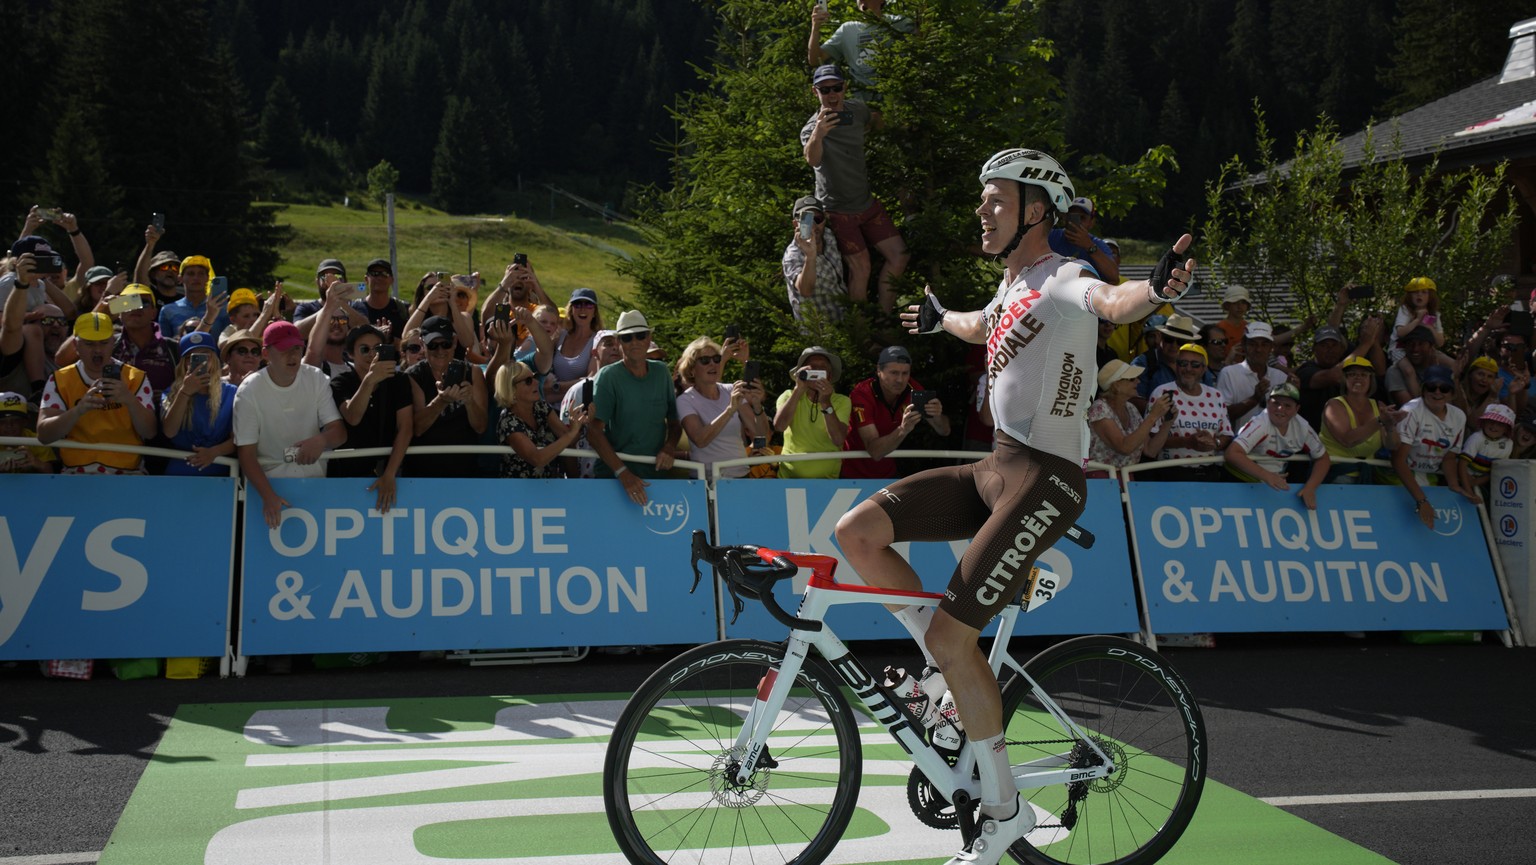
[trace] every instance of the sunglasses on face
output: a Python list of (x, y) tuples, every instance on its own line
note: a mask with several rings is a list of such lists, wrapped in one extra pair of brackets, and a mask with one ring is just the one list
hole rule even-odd
[(720, 364), (724, 357), (720, 354), (715, 354), (713, 355), (700, 355), (696, 357), (696, 362), (703, 364)]
[(62, 326), (68, 323), (64, 317), (51, 316), (47, 316), (39, 319), (39, 324), (43, 326)]
[(230, 354), (245, 356), (252, 356), (260, 354), (260, 349), (243, 345), (230, 348)]
[(1176, 368), (1203, 368), (1206, 364), (1200, 361), (1184, 360), (1180, 360), (1176, 361)]
[(1438, 384), (1424, 385), (1423, 390), (1425, 394), (1447, 394), (1451, 393), (1453, 389), (1450, 385)]
[(408, 353), (419, 353), (424, 351), (424, 346), (419, 343), (415, 343), (411, 344), (403, 345), (403, 350)]
[(534, 380), (532, 376), (526, 376), (514, 380), (514, 385), (533, 384)]
[(570, 302), (570, 306), (575, 307), (594, 307), (596, 306), (595, 302), (587, 300), (576, 300)]
[(844, 84), (838, 83), (839, 84), (817, 85), (816, 88), (821, 94), (841, 93), (844, 89)]
[(624, 343), (628, 343), (637, 340), (647, 340), (650, 336), (650, 330), (634, 332), (618, 335), (619, 340)]
[(450, 351), (453, 349), (453, 343), (450, 341), (440, 341), (440, 342), (428, 345), (425, 349), (429, 352)]
[(179, 266), (169, 265), (162, 265), (162, 266), (155, 268), (155, 272), (166, 272), (179, 273), (180, 271)]

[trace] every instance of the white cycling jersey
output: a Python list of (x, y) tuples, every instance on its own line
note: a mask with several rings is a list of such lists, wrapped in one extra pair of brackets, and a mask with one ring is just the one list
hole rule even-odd
[(994, 300), (985, 309), (987, 364), (991, 390), (991, 407), (996, 427), (1027, 446), (1082, 464), (1087, 460), (1090, 445), (1086, 414), (1096, 383), (1097, 315), (1090, 296), (1103, 282), (1085, 275), (1083, 265), (1052, 253), (1033, 262), (1011, 285), (1004, 279)]

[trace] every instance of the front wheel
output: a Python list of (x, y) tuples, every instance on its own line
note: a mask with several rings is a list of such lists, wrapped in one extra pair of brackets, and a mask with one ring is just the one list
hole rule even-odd
[[(1205, 731), (1199, 707), (1182, 679), (1160, 655), (1130, 640), (1111, 636), (1090, 636), (1070, 640), (1047, 649), (1024, 665), (1028, 674), (1057, 705), (1114, 762), (1114, 772), (1102, 778), (1039, 788), (1020, 778), (1021, 794), (1036, 807), (1037, 829), (1009, 850), (1014, 859), (1028, 865), (1147, 865), (1158, 860), (1174, 845), (1194, 814), (1203, 788), (1207, 760)], [(1089, 746), (1065, 737), (1023, 676), (1015, 676), (1003, 690), (1005, 734), (1015, 777), (1034, 768), (1093, 767), (1101, 759)]]
[(768, 738), (766, 752), (745, 784), (734, 778), (741, 759), (735, 741), (762, 682), (782, 664), (784, 646), (751, 640), (728, 640), (692, 649), (664, 665), (639, 688), (620, 716), (609, 743), (604, 770), (604, 799), (610, 825), (621, 850), (632, 864), (709, 861), (813, 865), (822, 861), (843, 835), (857, 802), (863, 764), (855, 717), (832, 672), (814, 656), (806, 659)]

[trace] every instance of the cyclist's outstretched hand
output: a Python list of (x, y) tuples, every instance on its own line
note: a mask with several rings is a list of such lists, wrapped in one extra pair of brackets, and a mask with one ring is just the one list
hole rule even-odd
[(1176, 299), (1188, 291), (1192, 286), (1196, 262), (1194, 258), (1184, 258), (1184, 254), (1189, 248), (1192, 242), (1192, 236), (1186, 233), (1181, 236), (1156, 264), (1148, 281), (1153, 292), (1167, 299)]
[(922, 303), (908, 306), (901, 314), (902, 325), (910, 334), (925, 334), (941, 332), (944, 314), (948, 311), (939, 301), (931, 287), (925, 285), (925, 295)]

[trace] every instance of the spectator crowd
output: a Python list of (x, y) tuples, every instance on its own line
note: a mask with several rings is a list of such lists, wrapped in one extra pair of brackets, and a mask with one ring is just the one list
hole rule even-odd
[[(845, 359), (823, 346), (806, 346), (794, 367), (767, 377), (734, 327), (720, 338), (667, 332), (668, 342), (687, 346), (670, 365), (644, 312), (628, 309), (608, 323), (596, 291), (578, 287), (562, 305), (548, 295), (525, 255), (516, 255), (493, 285), (478, 273), (427, 272), (402, 292), (390, 260), (375, 258), (350, 277), (346, 262), (327, 257), (315, 267), (314, 298), (297, 302), (281, 282), (264, 291), (232, 286), (207, 256), (167, 250), (163, 225), (150, 224), (131, 273), (100, 266), (79, 220), (70, 212), (33, 207), (0, 266), (0, 433), (40, 443), (5, 447), (5, 472), (227, 475), (218, 457), (236, 458), (274, 523), (283, 506), (270, 477), (367, 477), (381, 511), (393, 505), (399, 477), (610, 478), (642, 506), (650, 479), (669, 476), (676, 458), (712, 464), (749, 455), (778, 457), (762, 465), (725, 467), (724, 476), (888, 478), (917, 467), (890, 454), (913, 446), (989, 448), (986, 354), (973, 350), (965, 382), (936, 381), (901, 344), (883, 347), (867, 378), (845, 381)], [(1367, 286), (1342, 285), (1327, 320), (1287, 329), (1253, 317), (1253, 295), (1241, 285), (1220, 286), (1223, 318), (1203, 323), (1167, 303), (1139, 324), (1099, 327), (1097, 396), (1088, 414), (1091, 469), (1203, 457), (1139, 474), (1141, 478), (1217, 482), (1238, 480), (1291, 489), (1312, 508), (1321, 483), (1398, 483), (1427, 525), (1435, 519), (1422, 490), (1438, 484), (1480, 501), (1493, 460), (1536, 457), (1529, 287), (1501, 280), (1502, 302), (1472, 334), (1447, 333), (1433, 273), (1408, 279), (1385, 315)], [(792, 317), (836, 325), (857, 302), (895, 310), (896, 282), (911, 261), (904, 238), (869, 182), (867, 137), (881, 130), (879, 80), (871, 60), (884, 41), (912, 31), (913, 23), (874, 3), (823, 41), (828, 11), (815, 7), (807, 49), (813, 107), (798, 136), (814, 193), (795, 199), (781, 267)], [(1091, 198), (1076, 197), (1050, 239), (1051, 248), (1110, 282), (1121, 282), (1119, 244), (1098, 236), (1099, 215)], [(501, 445), (498, 454), (410, 451), (415, 446)], [(185, 457), (144, 457), (116, 445), (169, 447)], [(772, 397), (764, 380), (783, 377), (790, 385)], [(858, 458), (810, 457), (860, 451)], [(62, 441), (105, 448), (47, 446)], [(60, 250), (44, 234), (69, 242)]]

